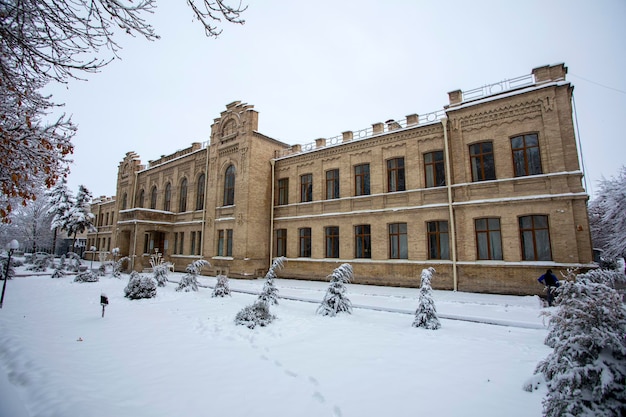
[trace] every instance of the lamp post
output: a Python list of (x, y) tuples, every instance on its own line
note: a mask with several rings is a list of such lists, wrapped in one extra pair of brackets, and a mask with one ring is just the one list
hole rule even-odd
[(9, 277), (8, 276), (9, 269), (10, 267), (11, 259), (13, 252), (19, 248), (19, 244), (17, 240), (13, 239), (6, 246), (8, 253), (8, 258), (5, 270), (3, 287), (2, 288), (2, 292), (0, 298), (0, 308), (2, 308), (5, 294), (6, 286)]

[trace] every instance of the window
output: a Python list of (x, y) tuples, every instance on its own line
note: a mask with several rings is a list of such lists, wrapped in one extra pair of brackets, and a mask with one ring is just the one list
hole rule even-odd
[(143, 208), (144, 207), (145, 199), (145, 190), (141, 189), (143, 190), (140, 190), (138, 201), (138, 206), (139, 208)]
[(311, 228), (299, 228), (299, 257), (311, 257)]
[(284, 205), (288, 204), (289, 179), (290, 178), (283, 178), (278, 180), (277, 205)]
[(449, 259), (449, 246), (448, 221), (433, 221), (427, 223), (427, 232), (429, 255), (429, 259)]
[(166, 211), (170, 211), (171, 209), (171, 194), (172, 196), (171, 187), (171, 183), (167, 182), (165, 189), (164, 204), (164, 210)]
[(436, 151), (424, 154), (424, 167), (425, 171), (426, 187), (437, 187), (446, 185), (444, 161), (444, 156), (443, 151)]
[(191, 250), (190, 254), (192, 255), (195, 255), (196, 247), (196, 233), (197, 232), (193, 231), (191, 233)]
[(542, 215), (521, 216), (519, 219), (520, 232), (522, 248), (522, 259), (528, 261), (548, 261), (552, 259), (549, 232), (548, 216)]
[(538, 138), (537, 134), (528, 134), (515, 137), (511, 139), (512, 154), (513, 158), (514, 170), (516, 177), (541, 174), (542, 172), (541, 162)]
[(225, 170), (224, 188), (223, 205), (225, 206), (234, 205), (235, 179), (235, 168), (232, 164)]
[(492, 142), (482, 142), (470, 146), (470, 152), (472, 175), (472, 180), (475, 182), (479, 181), (492, 180), (496, 180), (495, 171), (495, 167), (493, 150), (493, 146)]
[(477, 259), (482, 260), (503, 260), (501, 236), (500, 219), (498, 218), (483, 218), (481, 219), (475, 219), (475, 227), (477, 251)]
[(110, 251), (111, 249), (111, 238), (109, 238), (111, 237), (107, 238), (107, 247), (106, 245), (107, 249), (105, 250)]
[(301, 188), (301, 202), (309, 202), (313, 200), (312, 193), (312, 185), (313, 187), (312, 178), (312, 174), (305, 174), (300, 177)]
[(106, 215), (105, 225), (108, 225), (109, 223), (109, 212), (107, 212)]
[(407, 223), (395, 223), (393, 224), (389, 224), (389, 259), (408, 259), (407, 227)]
[(404, 162), (404, 158), (395, 158), (387, 161), (387, 180), (388, 192), (405, 191), (405, 179)]
[(205, 185), (206, 179), (205, 174), (201, 174), (198, 178), (197, 186), (196, 199), (196, 210), (203, 210), (205, 197)]
[(371, 242), (370, 225), (356, 225), (355, 228), (355, 258), (371, 258)]
[(179, 250), (178, 254), (183, 254), (184, 252), (184, 232), (180, 232)]
[(233, 233), (232, 229), (228, 229), (224, 230), (218, 230), (218, 256), (232, 256), (232, 245)]
[(186, 212), (187, 210), (187, 195), (188, 183), (186, 178), (184, 179), (183, 179), (180, 186), (179, 205), (179, 212)]
[(370, 194), (370, 168), (369, 164), (362, 164), (354, 166), (355, 174), (355, 196), (368, 195)]
[(202, 231), (198, 231), (197, 234), (197, 247), (196, 245), (197, 250), (196, 255), (202, 255)]
[(98, 227), (101, 227), (103, 225), (103, 221), (104, 215), (103, 213), (99, 213), (98, 218)]
[(127, 206), (127, 193), (124, 193), (122, 199), (122, 210), (126, 210)]
[(174, 241), (173, 254), (177, 254), (178, 244), (178, 239), (179, 235), (178, 233), (174, 233)]
[(332, 170), (326, 171), (326, 199), (336, 199), (340, 197), (339, 188), (339, 169), (334, 169)]
[(330, 227), (325, 227), (325, 258), (339, 258), (339, 227), (335, 226)]
[(143, 253), (145, 254), (149, 253), (149, 252), (150, 234), (144, 234), (144, 244)]
[(287, 250), (287, 229), (277, 229), (276, 232), (276, 256), (286, 256)]

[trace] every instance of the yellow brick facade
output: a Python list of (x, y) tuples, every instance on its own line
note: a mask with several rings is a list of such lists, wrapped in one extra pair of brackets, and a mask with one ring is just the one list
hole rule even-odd
[(389, 120), (358, 132), (345, 132), (336, 138), (318, 139), (313, 144), (289, 146), (257, 132), (258, 114), (250, 105), (234, 102), (213, 122), (209, 144), (194, 143), (191, 147), (143, 165), (133, 152), (127, 153), (118, 170), (114, 242), (122, 254), (132, 256), (134, 270), (149, 267), (149, 254), (156, 248), (181, 271), (192, 260), (202, 257), (213, 264), (208, 273), (226, 273), (232, 277), (254, 277), (263, 275), (272, 256), (285, 256), (287, 261), (281, 277), (322, 280), (340, 263), (351, 262), (355, 272), (355, 282), (382, 285), (418, 286), (421, 269), (432, 265), (437, 271), (434, 288), (496, 293), (535, 294), (542, 290), (535, 280), (547, 267), (561, 272), (571, 267), (590, 267), (592, 256), (586, 203), (572, 119), (571, 94), (573, 87), (565, 80), (567, 70), (563, 64), (536, 68), (531, 75), (468, 91), (449, 92), (450, 102), (444, 109), (424, 115), (413, 114), (400, 121)]

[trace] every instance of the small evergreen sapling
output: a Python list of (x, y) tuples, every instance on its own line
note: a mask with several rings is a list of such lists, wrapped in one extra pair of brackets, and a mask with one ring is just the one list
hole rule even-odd
[(421, 284), (419, 296), (419, 303), (415, 313), (415, 319), (412, 325), (414, 327), (422, 327), (426, 329), (433, 330), (439, 329), (441, 325), (436, 312), (436, 309), (432, 295), (431, 278), (436, 269), (430, 267), (422, 270), (421, 277)]
[(209, 262), (203, 259), (199, 259), (189, 264), (186, 269), (187, 274), (182, 277), (176, 290), (177, 291), (182, 291), (186, 292), (193, 291), (198, 291), (198, 282), (197, 277), (202, 269), (206, 266), (210, 266)]
[(281, 269), (284, 267), (285, 257), (278, 257), (273, 260), (272, 264), (267, 273), (265, 277), (266, 280), (262, 290), (259, 296), (259, 300), (266, 302), (270, 305), (278, 305), (278, 290), (275, 285), (274, 279), (277, 278), (276, 271)]
[(217, 278), (216, 284), (212, 293), (212, 297), (224, 297), (227, 295), (231, 296), (228, 277), (225, 275), (219, 275), (215, 278)]
[(70, 259), (69, 263), (67, 267), (67, 270), (71, 272), (79, 272), (79, 268), (82, 264), (81, 260), (79, 255), (73, 252), (69, 252), (67, 255)]
[(569, 416), (626, 416), (626, 337), (626, 312), (619, 293), (612, 287), (615, 281), (624, 279), (624, 275), (616, 271), (602, 270), (593, 270), (578, 276), (575, 281), (567, 281), (557, 290), (558, 296), (556, 303), (558, 307), (551, 315), (550, 328), (545, 343), (555, 350), (539, 363), (535, 372), (544, 375), (548, 391), (543, 401), (543, 412), (546, 417)]
[(120, 278), (121, 274), (121, 271), (123, 267), (124, 263), (130, 263), (130, 258), (128, 257), (123, 257), (113, 263), (112, 275), (113, 277)]
[(330, 284), (320, 306), (317, 308), (317, 313), (321, 315), (335, 317), (338, 313), (345, 312), (351, 314), (352, 310), (352, 306), (351, 302), (346, 295), (347, 290), (345, 284), (348, 284), (353, 278), (353, 269), (350, 264), (344, 263), (334, 270), (330, 276), (329, 274)]
[(269, 308), (271, 304), (278, 304), (277, 297), (278, 290), (273, 283), (276, 276), (275, 271), (283, 267), (285, 260), (284, 256), (275, 258), (266, 275), (266, 280), (263, 289), (255, 303), (246, 307), (237, 313), (235, 319), (235, 323), (239, 325), (244, 325), (251, 329), (255, 328), (258, 325), (263, 327), (271, 323), (276, 317), (270, 313)]
[(156, 296), (157, 292), (157, 288), (156, 281), (151, 277), (140, 275), (137, 271), (132, 271), (127, 285), (124, 290), (126, 298), (133, 299), (152, 298)]

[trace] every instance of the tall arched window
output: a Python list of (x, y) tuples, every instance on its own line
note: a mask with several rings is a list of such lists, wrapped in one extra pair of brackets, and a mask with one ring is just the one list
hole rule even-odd
[(181, 183), (180, 188), (179, 208), (179, 212), (186, 212), (187, 210), (187, 180), (188, 179), (184, 178)]
[(127, 193), (124, 193), (122, 199), (122, 205), (121, 209), (124, 210), (128, 209), (127, 208)]
[(139, 208), (143, 208), (144, 207), (145, 197), (145, 191), (142, 189), (139, 194), (138, 202), (138, 206)]
[(157, 197), (157, 187), (155, 186), (153, 186), (151, 190), (150, 201), (150, 209), (156, 209)]
[(235, 167), (231, 164), (226, 170), (225, 174), (224, 187), (224, 193), (223, 206), (234, 205), (235, 181)]
[(202, 210), (204, 205), (205, 193), (205, 174), (201, 174), (198, 178), (197, 186), (196, 201), (196, 210)]
[(164, 210), (166, 211), (170, 211), (171, 209), (171, 183), (167, 182), (165, 189), (164, 204)]

